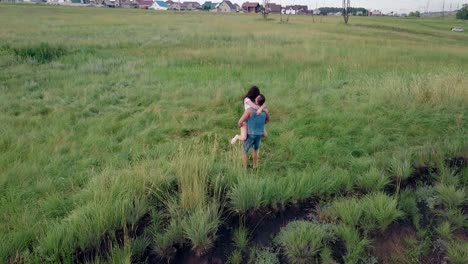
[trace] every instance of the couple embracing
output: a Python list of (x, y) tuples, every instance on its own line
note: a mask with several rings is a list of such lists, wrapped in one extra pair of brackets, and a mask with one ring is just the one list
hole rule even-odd
[(252, 167), (255, 171), (257, 168), (258, 154), (261, 138), (267, 136), (267, 133), (265, 129), (265, 124), (269, 122), (270, 117), (268, 111), (265, 107), (265, 97), (260, 92), (259, 88), (256, 86), (252, 86), (244, 97), (243, 101), (245, 112), (239, 120), (238, 123), (241, 133), (233, 137), (230, 144), (235, 144), (238, 140), (243, 141), (243, 146), (242, 159), (244, 164), (244, 168), (247, 169), (248, 159), (247, 155), (250, 149), (253, 148), (252, 158), (253, 162)]

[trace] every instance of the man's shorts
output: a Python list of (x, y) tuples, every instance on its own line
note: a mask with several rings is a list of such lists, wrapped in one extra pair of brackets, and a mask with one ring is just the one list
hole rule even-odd
[(259, 148), (261, 139), (263, 135), (251, 135), (249, 134), (243, 144), (243, 152), (246, 153), (253, 147), (253, 148), (256, 152)]

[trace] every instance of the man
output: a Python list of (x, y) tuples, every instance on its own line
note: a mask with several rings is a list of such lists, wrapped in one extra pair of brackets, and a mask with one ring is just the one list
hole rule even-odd
[[(257, 114), (255, 109), (251, 108), (248, 108), (239, 120), (238, 123), (239, 129), (245, 121), (247, 124), (247, 138), (243, 144), (243, 150), (242, 159), (244, 164), (244, 168), (247, 169), (248, 159), (247, 155), (249, 150), (253, 147), (253, 155), (252, 153), (253, 164), (252, 166), (254, 170), (257, 168), (258, 154), (261, 139), (264, 134), (264, 128), (265, 124), (269, 122), (270, 117), (267, 111), (263, 111), (261, 114)], [(261, 94), (255, 99), (255, 103), (261, 107), (265, 102), (265, 97)]]

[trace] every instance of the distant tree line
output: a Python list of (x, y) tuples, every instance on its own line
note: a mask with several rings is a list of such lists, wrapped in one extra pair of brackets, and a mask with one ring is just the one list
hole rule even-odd
[[(335, 13), (339, 12), (343, 12), (343, 8), (335, 7), (320, 7), (319, 9), (321, 12), (321, 14)], [(354, 8), (356, 7), (352, 7), (350, 8), (350, 12), (352, 15), (356, 15), (359, 11), (362, 12), (363, 17), (368, 15), (368, 10), (364, 8), (360, 7)]]
[(460, 10), (459, 9), (456, 15), (456, 18), (459, 19), (468, 20), (468, 4), (464, 4)]

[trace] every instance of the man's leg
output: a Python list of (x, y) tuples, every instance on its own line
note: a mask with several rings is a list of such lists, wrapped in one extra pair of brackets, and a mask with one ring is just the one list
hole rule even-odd
[(262, 135), (257, 135), (259, 136), (256, 136), (253, 142), (253, 152), (252, 156), (253, 162), (253, 168), (256, 169), (257, 167), (258, 155), (258, 151), (260, 146), (260, 142), (262, 137)]
[(253, 138), (248, 136), (247, 136), (246, 140), (243, 142), (242, 147), (242, 159), (245, 171), (246, 169), (247, 171), (248, 161), (248, 153), (251, 147), (252, 147), (253, 141), (252, 143)]
[(257, 150), (254, 149), (252, 154), (253, 164), (253, 168), (256, 169), (257, 167), (257, 163), (258, 157)]
[(248, 161), (248, 157), (246, 152), (243, 152), (242, 155), (242, 159), (245, 171), (246, 170), (247, 170)]

